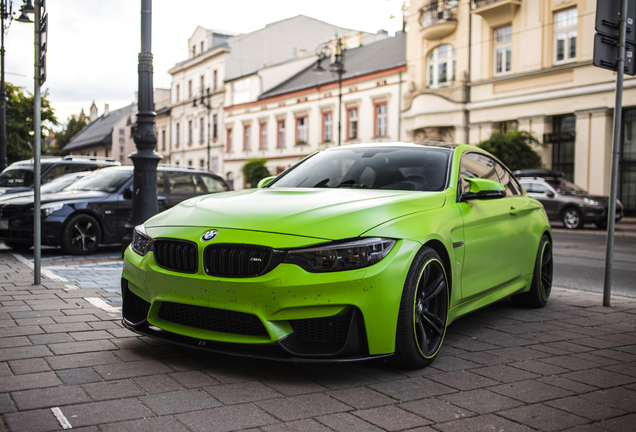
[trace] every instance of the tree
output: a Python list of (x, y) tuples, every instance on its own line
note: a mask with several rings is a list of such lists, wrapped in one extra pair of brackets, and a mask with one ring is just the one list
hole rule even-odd
[[(31, 159), (34, 155), (33, 150), (34, 136), (33, 138), (34, 116), (34, 96), (25, 91), (23, 87), (15, 86), (6, 81), (7, 100), (6, 109), (6, 125), (7, 155), (8, 163), (10, 164), (18, 160)], [(48, 90), (41, 93), (41, 118), (42, 132), (49, 131), (51, 126), (58, 125), (58, 121), (48, 99)], [(50, 154), (50, 149), (44, 133), (41, 134), (41, 146), (43, 155)]]
[(501, 161), (511, 170), (534, 168), (541, 168), (541, 158), (533, 149), (530, 145), (544, 146), (532, 133), (525, 131), (514, 131), (504, 134), (498, 133), (494, 133), (487, 139), (479, 143), (477, 146), (491, 153)]
[(250, 187), (256, 187), (259, 181), (264, 178), (270, 176), (270, 172), (265, 165), (267, 161), (266, 159), (253, 158), (249, 159), (241, 169), (245, 179), (245, 183)]
[(56, 147), (58, 152), (63, 152), (65, 147), (77, 133), (87, 126), (90, 121), (90, 117), (87, 117), (83, 115), (71, 115), (68, 119), (67, 125), (62, 131), (55, 134), (56, 142)]

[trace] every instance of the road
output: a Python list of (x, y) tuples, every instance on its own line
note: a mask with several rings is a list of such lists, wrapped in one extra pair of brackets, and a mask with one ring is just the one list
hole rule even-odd
[[(606, 244), (606, 232), (597, 230), (582, 230), (573, 232), (553, 227), (555, 261), (553, 286), (595, 292), (603, 292), (604, 284)], [(615, 238), (612, 280), (612, 295), (636, 298), (636, 237), (618, 233)]]

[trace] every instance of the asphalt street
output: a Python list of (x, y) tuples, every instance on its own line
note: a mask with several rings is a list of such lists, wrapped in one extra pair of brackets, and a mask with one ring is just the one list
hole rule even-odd
[[(593, 292), (603, 292), (604, 287), (606, 247), (607, 237), (606, 232), (594, 229), (578, 230), (574, 232), (553, 227), (555, 261), (553, 286)], [(612, 295), (636, 298), (636, 237), (622, 233), (616, 233), (613, 257), (612, 288)]]

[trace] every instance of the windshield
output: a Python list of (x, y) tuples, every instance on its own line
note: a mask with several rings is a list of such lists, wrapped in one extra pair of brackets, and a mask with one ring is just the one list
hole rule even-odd
[(117, 190), (127, 181), (132, 177), (134, 171), (127, 169), (121, 169), (117, 168), (113, 169), (106, 168), (104, 169), (98, 170), (78, 180), (65, 188), (64, 190), (98, 191), (111, 193)]
[(450, 150), (444, 149), (393, 147), (354, 148), (336, 149), (318, 153), (306, 159), (283, 177), (271, 184), (272, 188), (286, 187), (299, 188), (353, 188), (425, 191), (440, 191), (445, 188)]
[(73, 173), (64, 175), (60, 177), (56, 178), (45, 184), (41, 186), (41, 193), (53, 193), (58, 192), (62, 190), (69, 185), (75, 182), (79, 179), (90, 173), (88, 172), (82, 172), (78, 173)]
[(5, 187), (27, 187), (33, 185), (33, 169), (25, 168), (20, 168), (18, 169), (8, 169), (0, 174), (0, 186)]
[(563, 178), (558, 178), (557, 181), (548, 181), (547, 183), (551, 186), (558, 192), (564, 194), (574, 195), (583, 194), (587, 194), (587, 191), (578, 186), (571, 182)]

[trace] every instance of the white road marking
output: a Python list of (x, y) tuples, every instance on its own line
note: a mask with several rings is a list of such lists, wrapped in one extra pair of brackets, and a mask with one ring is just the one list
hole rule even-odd
[[(60, 276), (45, 268), (41, 267), (40, 271), (41, 275), (49, 279), (60, 282), (69, 282), (68, 280)], [(14, 253), (12, 255), (21, 262), (26, 265), (33, 270), (34, 268), (34, 263), (21, 255), (22, 254)]]
[(64, 430), (71, 429), (72, 429), (72, 426), (62, 412), (59, 407), (53, 407), (55, 408), (51, 408), (51, 410)]
[(103, 310), (108, 313), (115, 314), (121, 314), (121, 307), (114, 307), (108, 304), (100, 298), (96, 297), (86, 297), (84, 299), (98, 308)]

